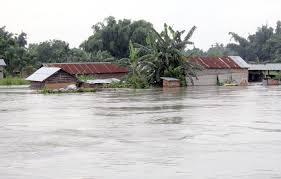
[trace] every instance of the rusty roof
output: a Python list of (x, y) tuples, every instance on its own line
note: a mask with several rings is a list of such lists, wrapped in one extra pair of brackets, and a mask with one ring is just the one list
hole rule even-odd
[(80, 75), (85, 74), (99, 74), (118, 73), (126, 73), (128, 72), (128, 68), (120, 66), (116, 64), (108, 63), (96, 63), (93, 62), (89, 63), (53, 63), (43, 64), (43, 66), (50, 67), (57, 67), (61, 68), (71, 74), (76, 74)]
[(201, 57), (197, 56), (199, 57), (192, 57), (191, 56), (190, 61), (200, 65), (205, 68), (208, 69), (238, 69), (242, 68), (231, 58), (226, 56), (227, 57)]

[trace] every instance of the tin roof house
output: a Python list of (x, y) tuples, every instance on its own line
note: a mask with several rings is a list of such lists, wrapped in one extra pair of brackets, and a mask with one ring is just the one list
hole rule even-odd
[(203, 70), (198, 72), (197, 77), (197, 78), (193, 77), (193, 84), (188, 78), (187, 80), (189, 85), (202, 86), (212, 86), (229, 83), (234, 83), (238, 85), (247, 85), (248, 83), (248, 70), (249, 66), (241, 57), (237, 56), (215, 57), (201, 57), (197, 56), (199, 57), (193, 57), (189, 60), (196, 64), (202, 66)]
[(41, 89), (45, 87), (49, 89), (55, 89), (64, 88), (70, 85), (76, 85), (77, 81), (78, 81), (76, 77), (60, 68), (56, 67), (42, 67), (28, 77), (27, 76), (26, 80), (31, 82), (31, 83), (30, 87), (33, 89)]
[(53, 63), (43, 64), (44, 67), (58, 67), (69, 73), (73, 75), (79, 76), (80, 75), (92, 76), (98, 79), (102, 79), (115, 78), (120, 79), (125, 76), (128, 72), (128, 68), (120, 66), (116, 64), (108, 63), (91, 62), (85, 63), (80, 63), (82, 62), (78, 63)]
[(6, 65), (5, 61), (3, 60), (5, 59), (0, 59), (0, 79), (3, 79), (4, 75), (4, 68)]
[[(276, 77), (277, 76), (275, 75), (281, 72), (281, 63), (267, 63), (263, 64), (249, 64), (249, 81), (252, 82), (261, 82), (265, 79), (268, 79)], [(277, 71), (278, 73), (276, 73)]]

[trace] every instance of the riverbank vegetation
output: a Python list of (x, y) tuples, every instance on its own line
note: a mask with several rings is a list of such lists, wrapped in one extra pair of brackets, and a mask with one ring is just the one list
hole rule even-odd
[(14, 85), (27, 85), (30, 83), (22, 78), (18, 77), (13, 77), (9, 76), (5, 78), (0, 80), (0, 85), (7, 85), (5, 86)]
[[(197, 68), (188, 61), (188, 57), (197, 55), (208, 56), (215, 56), (238, 55), (250, 62), (281, 62), (281, 22), (278, 21), (276, 27), (262, 26), (258, 28), (256, 32), (245, 38), (240, 36), (234, 32), (229, 33), (233, 41), (228, 44), (223, 44), (217, 43), (210, 47), (207, 51), (197, 48), (190, 41), (191, 36), (196, 28), (194, 27), (183, 37), (185, 31), (178, 31), (165, 24), (163, 31), (159, 33), (154, 29), (153, 24), (144, 20), (133, 21), (128, 19), (124, 19), (118, 20), (113, 17), (107, 17), (101, 22), (96, 23), (92, 26), (93, 34), (83, 41), (79, 47), (71, 48), (67, 42), (61, 40), (55, 39), (37, 43), (27, 43), (27, 34), (23, 32), (16, 34), (7, 31), (5, 27), (0, 27), (0, 58), (5, 59), (7, 66), (5, 69), (5, 76), (16, 76), (27, 77), (44, 63), (81, 62), (109, 62), (116, 63), (128, 66), (130, 70), (130, 75), (126, 79), (130, 86), (139, 87), (145, 87), (153, 85), (160, 85), (160, 76), (174, 77), (180, 79), (182, 86), (186, 85), (186, 75), (189, 79), (196, 74)], [(11, 83), (12, 79), (7, 79), (5, 83)], [(191, 49), (187, 48), (188, 45), (193, 45)]]

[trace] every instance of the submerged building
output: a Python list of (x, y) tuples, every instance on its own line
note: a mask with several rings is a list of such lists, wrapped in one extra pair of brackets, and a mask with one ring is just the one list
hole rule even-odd
[(249, 81), (252, 82), (261, 82), (263, 79), (268, 78), (274, 78), (276, 76), (276, 72), (279, 73), (281, 72), (281, 63), (266, 63), (264, 64), (249, 64)]
[(51, 63), (43, 64), (44, 67), (56, 67), (60, 68), (69, 73), (76, 76), (82, 75), (95, 77), (95, 78), (99, 79), (103, 79), (114, 78), (120, 79), (126, 75), (128, 74), (128, 68), (120, 66), (116, 64), (109, 63), (89, 62), (87, 63)]
[(46, 88), (51, 89), (55, 89), (64, 88), (70, 85), (76, 85), (77, 81), (78, 81), (76, 77), (73, 75), (60, 68), (56, 67), (42, 67), (39, 69), (27, 78), (26, 79), (26, 80), (31, 82), (31, 83), (30, 87), (33, 89), (41, 89), (45, 87)]
[(5, 61), (2, 59), (0, 59), (0, 79), (3, 79), (4, 77), (4, 68), (6, 65)]
[(225, 57), (191, 57), (190, 61), (202, 67), (202, 70), (197, 72), (197, 78), (193, 77), (193, 84), (191, 80), (187, 79), (189, 85), (202, 86), (213, 86), (222, 84), (227, 83), (234, 83), (238, 85), (247, 85), (248, 83), (248, 70), (249, 66), (241, 57), (237, 56), (229, 56)]

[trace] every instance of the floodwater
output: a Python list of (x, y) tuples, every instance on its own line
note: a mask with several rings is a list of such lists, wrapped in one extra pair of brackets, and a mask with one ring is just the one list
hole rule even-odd
[(0, 179), (7, 179), (145, 179), (238, 179), (274, 179), (281, 178), (281, 87), (247, 86), (249, 87), (200, 87), (196, 88), (161, 90), (163, 89), (103, 91), (95, 93), (50, 95), (36, 94), (26, 88), (0, 88)]

